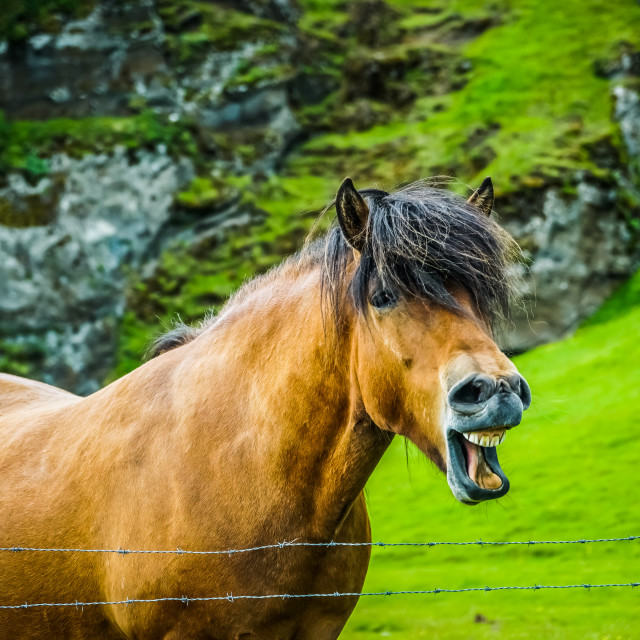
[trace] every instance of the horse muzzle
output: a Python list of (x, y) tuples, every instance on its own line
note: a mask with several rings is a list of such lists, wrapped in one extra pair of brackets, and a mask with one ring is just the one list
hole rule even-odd
[(473, 374), (452, 386), (448, 393), (445, 421), (447, 449), (447, 479), (454, 496), (464, 504), (474, 504), (489, 499), (498, 498), (508, 493), (510, 484), (499, 463), (496, 448), (505, 439), (506, 431), (520, 423), (523, 411), (530, 407), (531, 393), (528, 385), (522, 376), (515, 373), (505, 377), (495, 378), (482, 374)]

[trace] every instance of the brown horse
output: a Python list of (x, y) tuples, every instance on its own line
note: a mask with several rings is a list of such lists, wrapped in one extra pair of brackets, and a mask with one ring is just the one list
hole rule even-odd
[[(531, 399), (528, 385), (492, 340), (491, 326), (509, 306), (508, 268), (513, 256), (514, 241), (490, 218), (494, 194), (488, 179), (468, 202), (447, 191), (416, 184), (391, 194), (377, 190), (356, 191), (349, 178), (341, 185), (336, 202), (338, 225), (276, 269), (244, 286), (217, 316), (196, 329), (181, 327), (155, 344), (156, 358), (86, 399), (8, 374), (0, 377), (0, 546), (204, 550), (242, 548), (282, 541), (371, 541), (363, 487), (396, 433), (413, 441), (445, 473), (456, 499), (470, 504), (504, 495), (509, 488), (494, 451), (508, 428), (518, 424)], [(0, 604), (118, 601), (167, 597), (360, 592), (370, 558), (368, 547), (294, 547), (221, 556), (0, 552)], [(358, 599), (345, 597), (96, 605), (81, 607), (0, 610), (0, 638), (293, 639), (331, 640), (338, 636)]]

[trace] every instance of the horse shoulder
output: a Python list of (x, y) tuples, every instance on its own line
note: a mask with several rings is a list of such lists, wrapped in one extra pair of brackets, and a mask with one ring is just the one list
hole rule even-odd
[(0, 373), (0, 418), (16, 410), (27, 408), (34, 408), (38, 405), (47, 405), (68, 402), (79, 398), (78, 396), (53, 386), (40, 382), (8, 374)]

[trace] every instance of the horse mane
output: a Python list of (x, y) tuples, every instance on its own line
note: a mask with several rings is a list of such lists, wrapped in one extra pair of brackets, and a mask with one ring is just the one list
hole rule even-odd
[[(390, 194), (376, 190), (360, 190), (370, 210), (365, 231), (365, 247), (356, 270), (348, 287), (357, 310), (364, 313), (368, 304), (372, 281), (377, 278), (383, 285), (394, 289), (404, 296), (420, 299), (457, 312), (463, 311), (450, 291), (452, 284), (464, 287), (472, 297), (477, 309), (491, 328), (509, 317), (510, 308), (515, 296), (515, 274), (512, 267), (521, 256), (520, 248), (510, 234), (495, 221), (459, 195), (440, 187), (448, 181), (421, 181), (410, 184)], [(353, 251), (346, 241), (338, 225), (334, 225), (326, 236), (323, 272), (323, 288), (338, 319), (341, 313), (346, 267), (353, 258)]]
[[(320, 267), (322, 274), (322, 297), (328, 304), (337, 324), (341, 322), (344, 312), (345, 292), (349, 293), (355, 308), (362, 313), (366, 312), (372, 281), (377, 278), (385, 286), (391, 286), (404, 295), (424, 300), (457, 312), (463, 311), (450, 291), (451, 284), (462, 286), (470, 293), (478, 310), (490, 327), (507, 318), (514, 295), (514, 276), (511, 267), (521, 255), (519, 247), (507, 231), (461, 196), (443, 188), (448, 180), (415, 182), (391, 193), (375, 189), (364, 189), (359, 191), (369, 206), (369, 215), (365, 232), (365, 247), (351, 280), (347, 282), (348, 267), (354, 260), (354, 254), (335, 219), (326, 235), (313, 241), (309, 238), (301, 250), (270, 271), (247, 282), (228, 300), (221, 312), (244, 300), (254, 291), (261, 288), (291, 269), (301, 272)], [(178, 320), (170, 331), (154, 340), (147, 353), (148, 359), (192, 341), (219, 318), (214, 313), (209, 315), (195, 328)], [(323, 209), (323, 214), (336, 204), (332, 201)]]
[(174, 321), (170, 330), (154, 338), (148, 347), (144, 355), (144, 360), (150, 360), (166, 352), (188, 343), (195, 339), (200, 334), (203, 324), (207, 319), (198, 327), (193, 327), (183, 322), (179, 319)]

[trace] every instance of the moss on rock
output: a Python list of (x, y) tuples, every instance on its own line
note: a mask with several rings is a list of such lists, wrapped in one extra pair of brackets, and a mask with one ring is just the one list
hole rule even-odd
[(239, 69), (237, 74), (232, 77), (226, 84), (224, 90), (225, 95), (232, 98), (244, 95), (249, 91), (261, 88), (268, 85), (283, 84), (291, 80), (295, 74), (295, 68), (290, 64), (279, 64), (272, 66), (263, 66), (258, 63), (253, 63)]
[(215, 210), (223, 207), (236, 197), (237, 193), (226, 181), (209, 176), (197, 176), (192, 181), (188, 189), (178, 192), (175, 197), (175, 204), (182, 208), (193, 211), (206, 212)]
[(74, 19), (85, 17), (95, 6), (97, 0), (7, 0), (0, 11), (0, 41), (5, 39), (12, 44), (18, 44), (37, 32), (56, 33), (61, 29), (63, 19)]
[(45, 357), (46, 351), (43, 344), (38, 340), (30, 339), (21, 341), (17, 341), (12, 339), (0, 338), (0, 371), (11, 374), (26, 377), (37, 377), (37, 373), (43, 362)]
[(169, 122), (150, 111), (129, 117), (93, 117), (76, 120), (67, 118), (54, 119), (45, 121), (7, 121), (0, 110), (0, 173), (13, 169), (22, 170), (31, 175), (37, 175), (48, 172), (46, 158), (56, 153), (63, 152), (73, 157), (79, 157), (87, 153), (109, 152), (119, 145), (132, 149), (165, 145), (170, 153), (190, 155), (197, 155), (197, 148), (189, 128), (183, 124)]
[(45, 194), (24, 195), (17, 201), (11, 201), (4, 197), (0, 197), (0, 225), (13, 228), (24, 228), (38, 226), (45, 226), (53, 222), (56, 216), (56, 208), (57, 190), (51, 190)]
[(231, 51), (247, 43), (263, 41), (268, 42), (276, 40), (284, 30), (284, 26), (274, 21), (236, 10), (220, 4), (193, 1), (179, 2), (172, 0), (160, 0), (158, 10), (167, 32), (167, 46), (170, 52), (178, 63), (185, 64), (198, 61), (211, 51)]

